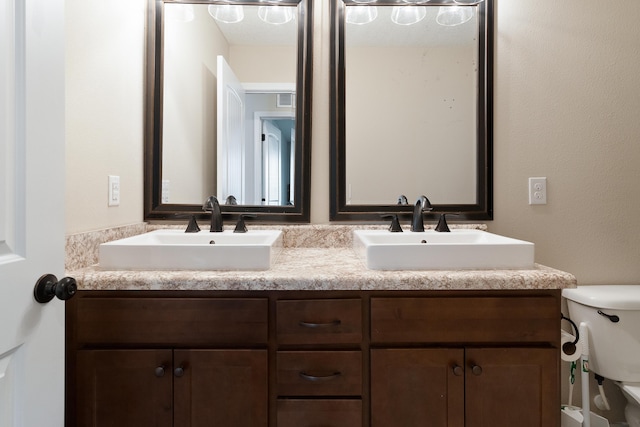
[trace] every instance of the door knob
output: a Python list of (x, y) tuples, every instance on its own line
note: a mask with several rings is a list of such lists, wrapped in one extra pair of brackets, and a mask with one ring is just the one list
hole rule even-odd
[(455, 376), (461, 376), (464, 374), (464, 370), (461, 366), (457, 365), (456, 364), (453, 368), (453, 372)]
[(42, 303), (50, 302), (55, 296), (61, 300), (67, 300), (73, 297), (77, 290), (77, 283), (75, 279), (70, 277), (65, 277), (59, 281), (53, 274), (46, 274), (39, 278), (34, 288), (34, 297), (37, 302)]

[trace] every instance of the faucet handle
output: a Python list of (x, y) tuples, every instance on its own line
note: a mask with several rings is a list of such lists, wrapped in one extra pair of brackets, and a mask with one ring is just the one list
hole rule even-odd
[(383, 215), (382, 218), (385, 219), (391, 219), (391, 223), (389, 229), (390, 232), (403, 232), (403, 230), (400, 224), (399, 219), (397, 214), (393, 215)]
[(402, 194), (398, 197), (397, 204), (400, 205), (408, 205), (408, 201), (407, 197), (403, 194)]
[(460, 214), (456, 213), (444, 212), (445, 213), (440, 213), (440, 215), (438, 223), (435, 228), (435, 231), (440, 232), (450, 232), (446, 219), (446, 215), (450, 215), (457, 216)]
[(246, 233), (248, 230), (245, 223), (245, 218), (255, 218), (256, 216), (257, 215), (240, 214), (235, 228), (233, 233)]
[(201, 231), (200, 227), (198, 226), (197, 221), (195, 215), (191, 215), (190, 218), (187, 228), (184, 233), (196, 233)]

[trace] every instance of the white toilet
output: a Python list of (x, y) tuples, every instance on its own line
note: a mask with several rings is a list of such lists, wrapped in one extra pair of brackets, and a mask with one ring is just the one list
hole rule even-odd
[(614, 381), (622, 390), (628, 402), (624, 413), (630, 427), (640, 427), (640, 285), (609, 285), (607, 286), (581, 286), (577, 288), (563, 290), (563, 296), (567, 299), (570, 318), (578, 325), (583, 322), (587, 323), (589, 334), (589, 369), (606, 378)]

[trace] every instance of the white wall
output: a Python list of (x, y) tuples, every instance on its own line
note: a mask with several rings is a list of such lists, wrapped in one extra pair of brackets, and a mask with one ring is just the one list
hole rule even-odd
[[(640, 25), (640, 3), (635, 0), (620, 0), (614, 5), (603, 6), (598, 0), (535, 0), (496, 0), (494, 178), (495, 218), (489, 225), (491, 230), (536, 242), (537, 262), (570, 271), (584, 284), (640, 282), (640, 227), (636, 226), (636, 216), (640, 211), (640, 188), (637, 169), (640, 162), (640, 86), (637, 81), (637, 71), (640, 67)], [(142, 147), (144, 20), (144, 0), (119, 0), (106, 3), (98, 0), (67, 0), (67, 23), (67, 234), (141, 221), (142, 217)], [(312, 180), (312, 223), (328, 223), (329, 177), (329, 75), (328, 2), (315, 2), (315, 21)], [(530, 206), (527, 202), (527, 177), (547, 176), (549, 203), (545, 206)], [(120, 174), (122, 182), (121, 207), (107, 208), (107, 174)]]
[[(66, 190), (65, 202), (67, 234), (138, 222), (142, 220), (143, 103), (145, 16), (146, 0), (67, 0), (65, 5), (66, 35)], [(119, 207), (107, 207), (107, 175), (120, 175), (121, 201)]]

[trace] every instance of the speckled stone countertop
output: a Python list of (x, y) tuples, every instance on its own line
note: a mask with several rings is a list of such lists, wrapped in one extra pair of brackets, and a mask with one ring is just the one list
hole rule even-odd
[[(377, 228), (381, 227), (329, 226), (282, 226), (284, 248), (269, 271), (112, 271), (102, 270), (95, 264), (67, 271), (78, 281), (79, 289), (86, 290), (299, 290), (510, 290), (559, 289), (576, 286), (577, 282), (574, 276), (568, 273), (540, 265), (530, 270), (391, 271), (368, 270), (351, 248), (351, 236), (353, 228)], [(470, 225), (457, 227), (486, 229), (486, 226)], [(67, 250), (74, 249), (68, 243)], [(86, 245), (79, 245), (86, 251)], [(75, 240), (83, 240), (76, 235)]]

